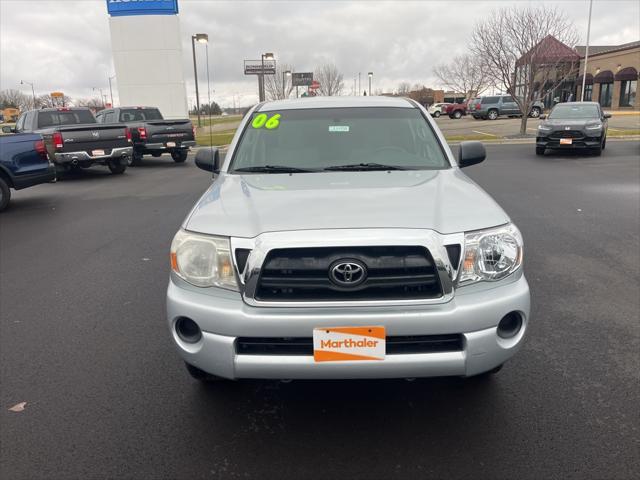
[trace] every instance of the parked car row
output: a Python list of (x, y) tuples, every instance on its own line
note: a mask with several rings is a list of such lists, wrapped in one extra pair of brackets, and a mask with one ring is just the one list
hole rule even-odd
[(169, 152), (176, 163), (183, 163), (187, 158), (189, 149), (195, 145), (195, 131), (189, 119), (164, 120), (158, 109), (150, 107), (125, 107), (100, 111), (97, 121), (90, 109), (86, 107), (63, 107), (27, 111), (21, 114), (14, 126), (3, 126), (2, 132), (16, 134), (0, 136), (0, 211), (9, 204), (11, 188), (18, 189), (55, 180), (56, 174), (101, 165), (108, 167), (112, 174), (123, 174), (128, 166), (139, 163), (146, 153), (156, 157)]
[[(428, 108), (428, 112), (435, 118), (446, 115), (453, 119), (459, 119), (466, 115), (472, 115), (474, 119), (484, 119), (495, 120), (501, 116), (514, 117), (522, 115), (520, 109), (511, 95), (498, 95), (473, 98), (463, 103), (435, 103)], [(535, 118), (539, 117), (544, 110), (544, 106), (542, 102), (538, 101), (533, 104), (529, 113), (530, 117)]]

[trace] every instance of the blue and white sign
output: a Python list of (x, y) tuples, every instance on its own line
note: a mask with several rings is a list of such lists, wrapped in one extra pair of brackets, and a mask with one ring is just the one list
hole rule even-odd
[(173, 15), (178, 13), (178, 0), (107, 0), (108, 13), (112, 16), (150, 15)]

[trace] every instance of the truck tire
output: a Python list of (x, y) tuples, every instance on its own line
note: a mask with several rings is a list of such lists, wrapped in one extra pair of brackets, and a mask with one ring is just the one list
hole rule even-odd
[(494, 109), (492, 109), (488, 111), (487, 118), (490, 120), (495, 120), (498, 118), (499, 114), (498, 115), (498, 110)]
[(534, 107), (531, 109), (530, 116), (530, 117), (534, 118), (538, 118), (540, 115), (542, 113), (540, 108), (538, 107)]
[(438, 118), (440, 117), (441, 113), (440, 111), (436, 111), (433, 113), (433, 117)]
[(172, 159), (173, 157), (174, 162), (179, 163), (184, 163), (186, 160), (188, 156), (188, 151), (186, 150), (179, 150), (171, 152)]
[(118, 160), (113, 160), (109, 161), (108, 166), (108, 167), (112, 174), (121, 174), (125, 172), (127, 167), (128, 160), (122, 159)]
[(206, 383), (216, 382), (223, 381), (227, 380), (227, 379), (210, 374), (190, 364), (185, 362), (186, 368), (191, 377), (201, 382)]
[(456, 119), (460, 119), (462, 116), (462, 112), (460, 110), (456, 110), (458, 111), (453, 112), (453, 114), (452, 118)]
[(143, 158), (143, 154), (138, 152), (134, 150), (132, 154), (127, 160), (127, 165), (130, 166), (136, 166), (140, 164)]
[(600, 156), (602, 152), (603, 149), (602, 142), (601, 142), (598, 147), (591, 149), (591, 153), (596, 156)]
[(542, 156), (543, 155), (544, 155), (546, 149), (547, 148), (543, 147), (536, 146), (536, 155)]
[(8, 205), (10, 201), (11, 196), (11, 192), (9, 186), (4, 178), (0, 177), (0, 211), (3, 211)]

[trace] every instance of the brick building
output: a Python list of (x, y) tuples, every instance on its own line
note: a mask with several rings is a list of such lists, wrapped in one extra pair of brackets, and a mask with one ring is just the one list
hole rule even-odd
[[(587, 71), (584, 100), (598, 101), (602, 107), (613, 110), (640, 109), (640, 102), (636, 93), (637, 89), (640, 67), (640, 40), (616, 46), (590, 46), (587, 67)], [(578, 78), (576, 80), (576, 99), (580, 99), (584, 68), (585, 46), (577, 46), (576, 50), (581, 58)]]

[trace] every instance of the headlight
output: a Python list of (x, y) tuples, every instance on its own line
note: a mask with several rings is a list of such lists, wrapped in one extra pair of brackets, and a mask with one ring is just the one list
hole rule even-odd
[(459, 273), (458, 285), (465, 285), (481, 281), (496, 281), (504, 278), (514, 272), (522, 265), (523, 255), (523, 242), (521, 234), (515, 225), (509, 224), (502, 227), (465, 233), (465, 248), (462, 266)]
[(238, 291), (238, 287), (231, 258), (231, 251), (229, 238), (197, 234), (181, 230), (175, 235), (172, 243), (170, 256), (172, 270), (179, 276), (187, 282), (198, 287), (219, 287)]
[(544, 125), (539, 125), (538, 128), (538, 130), (543, 131), (551, 131), (552, 129), (552, 127)]
[(588, 125), (584, 127), (588, 130), (597, 130), (602, 128), (602, 124), (591, 124), (593, 125)]

